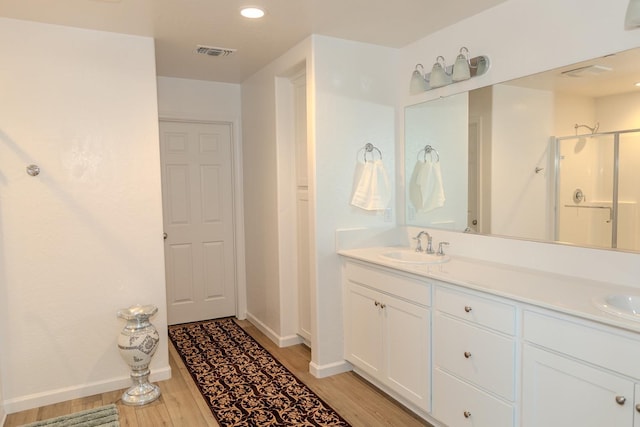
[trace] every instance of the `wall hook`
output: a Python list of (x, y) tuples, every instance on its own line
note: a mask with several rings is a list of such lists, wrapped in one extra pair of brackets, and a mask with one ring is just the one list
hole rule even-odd
[(26, 167), (27, 174), (34, 177), (39, 175), (40, 173), (40, 167), (36, 165), (32, 164)]

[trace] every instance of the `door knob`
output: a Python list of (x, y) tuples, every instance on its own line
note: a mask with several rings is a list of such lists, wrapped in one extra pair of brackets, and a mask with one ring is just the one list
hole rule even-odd
[(168, 236), (166, 232), (164, 232), (163, 235), (163, 239), (166, 240)]
[(626, 401), (626, 398), (623, 396), (617, 396), (615, 397), (616, 403), (618, 403), (620, 405), (624, 405)]
[(464, 415), (465, 418), (469, 418), (471, 417), (471, 413), (468, 411), (464, 411), (463, 415)]
[(465, 312), (469, 313), (470, 312), (472, 311), (472, 307), (470, 306), (465, 306), (464, 308)]
[(471, 357), (471, 352), (466, 351), (465, 353), (464, 351), (464, 357), (468, 359), (469, 358)]

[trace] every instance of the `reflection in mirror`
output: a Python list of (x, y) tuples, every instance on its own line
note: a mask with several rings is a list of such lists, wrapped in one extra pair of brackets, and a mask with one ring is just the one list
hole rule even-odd
[(406, 186), (407, 196), (407, 224), (418, 224), (437, 228), (462, 229), (466, 226), (467, 186), (467, 174), (466, 167), (459, 167), (467, 164), (467, 130), (468, 110), (467, 93), (460, 94), (417, 105), (407, 109), (405, 113), (405, 176), (409, 178)]
[[(640, 49), (635, 49), (446, 98), (408, 107), (405, 113), (405, 158), (407, 202), (406, 224), (460, 230), (468, 229), (478, 233), (566, 243), (583, 246), (640, 251), (640, 134), (640, 88), (634, 85), (640, 81)], [(414, 172), (418, 165), (416, 155), (428, 143), (440, 152), (443, 187), (446, 200), (443, 206), (428, 211), (417, 208), (410, 194), (416, 184)]]

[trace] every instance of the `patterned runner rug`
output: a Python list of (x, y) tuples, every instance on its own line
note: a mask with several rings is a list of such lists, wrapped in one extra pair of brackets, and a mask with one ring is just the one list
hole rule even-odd
[(230, 318), (169, 326), (169, 336), (188, 369), (215, 417), (222, 427), (233, 426), (350, 426), (347, 422), (279, 362)]

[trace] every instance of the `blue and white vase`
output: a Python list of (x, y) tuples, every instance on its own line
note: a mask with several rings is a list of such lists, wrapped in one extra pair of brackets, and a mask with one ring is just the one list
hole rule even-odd
[(157, 385), (151, 384), (148, 380), (150, 372), (149, 365), (159, 343), (159, 334), (155, 327), (149, 322), (149, 318), (159, 311), (156, 306), (150, 305), (137, 305), (117, 311), (118, 318), (126, 319), (127, 323), (118, 338), (118, 347), (121, 355), (125, 361), (131, 368), (131, 378), (134, 385), (122, 394), (122, 400), (124, 404), (137, 406), (149, 403), (159, 398), (161, 393)]

